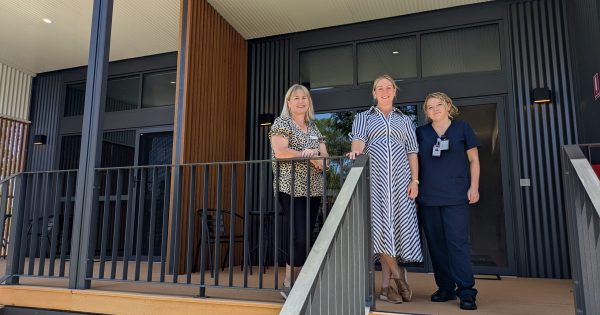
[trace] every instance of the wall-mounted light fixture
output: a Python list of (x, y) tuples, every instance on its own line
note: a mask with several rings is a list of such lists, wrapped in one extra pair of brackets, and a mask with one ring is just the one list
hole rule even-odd
[(274, 115), (269, 113), (264, 113), (266, 114), (259, 114), (258, 119), (259, 126), (263, 127), (272, 125), (275, 119), (275, 117)]
[(33, 144), (38, 145), (45, 145), (47, 142), (47, 137), (46, 135), (38, 134), (33, 136)]
[(532, 92), (532, 98), (534, 103), (549, 103), (552, 101), (550, 89), (549, 89), (545, 87), (541, 88), (535, 88)]

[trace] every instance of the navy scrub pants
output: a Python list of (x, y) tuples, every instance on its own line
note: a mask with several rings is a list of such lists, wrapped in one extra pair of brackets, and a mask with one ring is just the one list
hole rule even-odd
[(470, 255), (469, 226), (470, 217), (468, 204), (463, 205), (441, 206), (420, 206), (418, 211), (420, 220), (424, 230), (432, 262), (436, 284), (440, 290), (452, 293), (456, 290), (456, 294), (461, 298), (468, 296), (476, 297), (477, 291), (474, 287), (474, 278), (472, 270)]

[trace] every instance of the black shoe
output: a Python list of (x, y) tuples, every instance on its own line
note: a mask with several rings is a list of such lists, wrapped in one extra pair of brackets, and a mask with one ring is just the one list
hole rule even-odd
[(454, 292), (450, 292), (442, 290), (437, 290), (431, 297), (431, 301), (434, 302), (445, 302), (451, 300), (456, 300), (456, 295)]
[(460, 308), (464, 310), (476, 310), (477, 308), (476, 301), (475, 297), (471, 296), (467, 296), (460, 299)]

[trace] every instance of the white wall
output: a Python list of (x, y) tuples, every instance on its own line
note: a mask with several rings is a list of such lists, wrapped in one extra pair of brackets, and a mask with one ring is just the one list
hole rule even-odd
[(4, 117), (24, 121), (28, 121), (29, 117), (30, 101), (33, 75), (9, 66), (0, 62), (0, 117)]

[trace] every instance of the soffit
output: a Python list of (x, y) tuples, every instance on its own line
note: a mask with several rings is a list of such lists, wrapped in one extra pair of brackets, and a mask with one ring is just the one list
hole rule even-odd
[[(0, 5), (0, 62), (32, 74), (80, 66), (87, 64), (93, 0), (1, 0)], [(245, 39), (251, 39), (403, 15), (488, 1), (483, 0), (289, 0), (207, 0)], [(178, 35), (180, 7), (180, 0), (114, 0), (114, 7), (110, 57), (111, 61), (176, 51), (179, 43)], [(53, 20), (51, 24), (43, 23), (44, 17)]]

